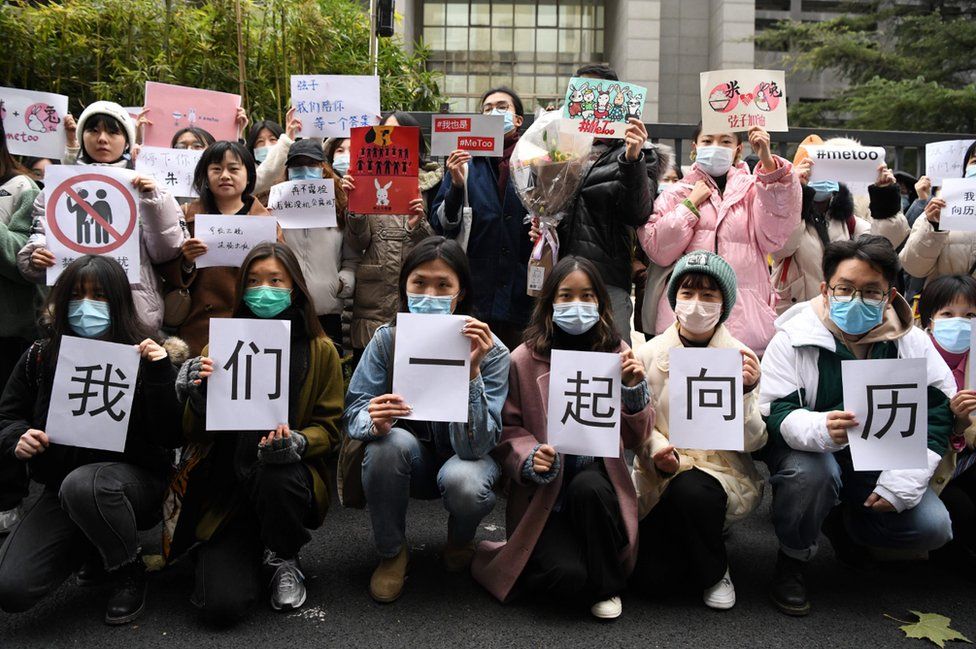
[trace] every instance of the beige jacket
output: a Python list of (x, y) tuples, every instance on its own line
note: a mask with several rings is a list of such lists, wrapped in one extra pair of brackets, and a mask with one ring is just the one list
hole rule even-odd
[(927, 279), (925, 283), (940, 276), (951, 274), (968, 274), (976, 258), (976, 232), (951, 231), (936, 231), (932, 223), (927, 220), (924, 215), (920, 215), (915, 222), (907, 242), (899, 256), (905, 271), (914, 277)]
[[(731, 522), (743, 518), (759, 504), (762, 496), (763, 482), (754, 465), (750, 453), (764, 447), (768, 433), (759, 412), (759, 392), (758, 387), (744, 396), (744, 418), (745, 452), (693, 450), (679, 449), (680, 465), (678, 473), (696, 468), (709, 474), (720, 482), (728, 497), (726, 521)], [(643, 518), (657, 503), (672, 477), (658, 472), (651, 458), (656, 453), (669, 445), (669, 396), (668, 383), (670, 350), (682, 346), (676, 324), (641, 347), (635, 354), (644, 366), (652, 396), (656, 419), (650, 439), (637, 449), (632, 475), (637, 493), (639, 518)], [(707, 347), (742, 350), (754, 357), (755, 353), (731, 336), (725, 326), (721, 324)]]

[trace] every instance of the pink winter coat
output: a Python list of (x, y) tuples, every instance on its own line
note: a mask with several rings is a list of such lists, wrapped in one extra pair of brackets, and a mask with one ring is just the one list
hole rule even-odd
[[(713, 178), (694, 165), (681, 181), (658, 197), (648, 222), (638, 230), (640, 243), (651, 261), (661, 266), (670, 266), (686, 253), (697, 250), (713, 251), (723, 257), (735, 270), (738, 283), (737, 300), (726, 326), (734, 337), (761, 356), (774, 333), (775, 299), (771, 289), (767, 256), (779, 250), (787, 241), (801, 219), (802, 189), (791, 163), (774, 155), (778, 168), (771, 173), (763, 173), (758, 165), (754, 176), (743, 162), (729, 170), (725, 193), (720, 196)], [(713, 190), (711, 198), (698, 207), (700, 218), (683, 204), (698, 180), (704, 180)], [(675, 320), (665, 292), (659, 298), (655, 334), (663, 333)]]
[[(561, 490), (563, 475), (562, 471), (547, 485), (539, 485), (522, 479), (523, 466), (535, 447), (547, 441), (547, 415), (550, 369), (549, 357), (536, 353), (523, 344), (512, 353), (509, 377), (509, 394), (502, 411), (503, 427), (501, 441), (492, 454), (502, 467), (503, 474), (512, 482), (506, 510), (506, 526), (507, 542), (481, 542), (472, 566), (472, 573), (476, 580), (501, 601), (508, 599), (534, 548)], [(649, 439), (654, 425), (653, 395), (651, 401), (641, 412), (630, 415), (623, 412), (621, 418), (621, 448), (619, 458), (602, 458), (609, 477), (616, 491), (628, 542), (617, 557), (628, 573), (633, 569), (637, 554), (637, 502), (635, 489), (623, 453), (624, 448), (635, 449)], [(618, 352), (628, 350), (627, 345), (622, 342)], [(560, 466), (566, 466), (561, 457)]]

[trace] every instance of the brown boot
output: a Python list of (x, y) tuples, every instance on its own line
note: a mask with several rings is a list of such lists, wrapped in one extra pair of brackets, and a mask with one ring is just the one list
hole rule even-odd
[(473, 541), (463, 545), (458, 546), (449, 541), (445, 547), (442, 554), (442, 558), (445, 569), (449, 572), (454, 573), (462, 572), (468, 569), (473, 559), (475, 553), (476, 545)]
[(369, 589), (371, 597), (376, 601), (382, 603), (390, 603), (399, 598), (402, 593), (409, 565), (409, 553), (405, 544), (396, 556), (382, 559), (372, 575)]

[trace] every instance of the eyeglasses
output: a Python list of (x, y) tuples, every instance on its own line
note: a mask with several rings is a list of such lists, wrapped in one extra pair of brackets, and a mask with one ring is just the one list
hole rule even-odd
[(503, 100), (492, 104), (487, 103), (483, 105), (482, 112), (486, 115), (490, 113), (495, 109), (504, 112), (510, 112), (511, 106), (509, 102)]
[(835, 300), (842, 302), (849, 302), (859, 295), (865, 304), (873, 306), (880, 306), (889, 295), (890, 290), (883, 290), (876, 288), (857, 289), (850, 285), (844, 284), (840, 284), (835, 286), (828, 286)]

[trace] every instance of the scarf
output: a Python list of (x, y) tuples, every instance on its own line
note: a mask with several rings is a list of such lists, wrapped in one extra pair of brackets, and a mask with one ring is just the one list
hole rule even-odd
[(520, 138), (517, 128), (511, 135), (504, 138), (504, 146), (503, 155), (498, 164), (497, 183), (500, 204), (504, 205), (510, 174), (510, 160), (515, 147)]

